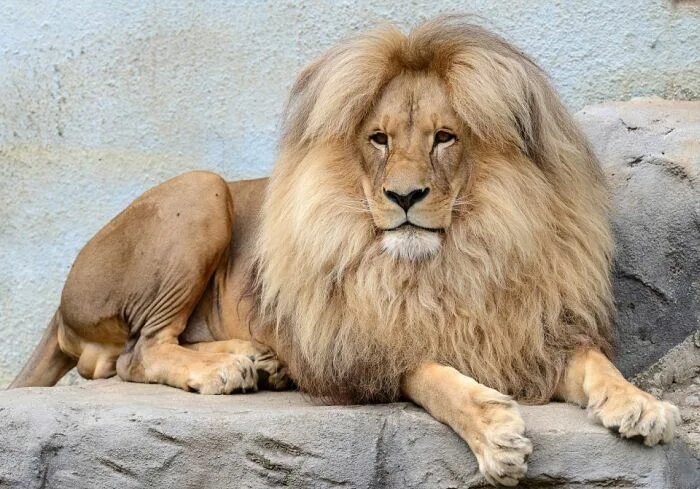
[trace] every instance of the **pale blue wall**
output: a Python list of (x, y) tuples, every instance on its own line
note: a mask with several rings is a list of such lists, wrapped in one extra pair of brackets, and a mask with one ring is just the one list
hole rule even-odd
[(482, 21), (528, 51), (549, 73), (572, 111), (594, 102), (645, 95), (696, 99), (700, 93), (700, 9), (691, 7), (675, 8), (664, 0), (476, 1), (414, 1), (380, 2), (367, 0), (283, 2), (201, 0), (184, 2), (100, 1), (29, 2), (18, 0), (0, 2), (0, 338), (0, 386), (20, 367), (58, 302), (62, 282), (79, 248), (104, 223), (147, 187), (188, 169), (208, 168), (231, 179), (268, 174), (274, 159), (277, 123), (287, 89), (302, 65), (344, 36), (371, 26), (379, 19), (394, 21), (405, 27), (442, 12), (473, 12), (483, 17)]

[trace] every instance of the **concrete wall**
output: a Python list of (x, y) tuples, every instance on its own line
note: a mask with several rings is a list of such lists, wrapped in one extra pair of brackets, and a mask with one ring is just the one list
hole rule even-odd
[(12, 0), (0, 3), (0, 339), (0, 388), (21, 366), (57, 304), (63, 280), (78, 250), (104, 223), (148, 187), (178, 173), (197, 168), (215, 170), (230, 179), (267, 175), (273, 163), (278, 122), (287, 89), (300, 68), (338, 39), (374, 24), (378, 19), (394, 21), (405, 27), (442, 12), (470, 12), (483, 16), (481, 21), (524, 48), (548, 71), (572, 111), (598, 101), (644, 95), (689, 99), (700, 96), (700, 10), (696, 7), (659, 0), (512, 1), (498, 2), (489, 0), (376, 2), (367, 0), (281, 2), (204, 0), (175, 2), (110, 1), (32, 2)]

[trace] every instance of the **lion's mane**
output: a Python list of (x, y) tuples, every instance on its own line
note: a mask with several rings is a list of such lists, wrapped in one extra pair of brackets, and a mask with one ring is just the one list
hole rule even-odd
[[(253, 333), (274, 334), (296, 382), (307, 393), (342, 402), (390, 401), (399, 398), (401, 375), (425, 361), (436, 361), (453, 367), (483, 383), (526, 402), (545, 402), (551, 399), (570, 352), (581, 345), (597, 347), (610, 355), (612, 300), (609, 272), (612, 248), (606, 187), (598, 162), (538, 65), (494, 34), (452, 16), (423, 24), (407, 35), (389, 26), (340, 44), (308, 67), (292, 88), (279, 155), (266, 195), (251, 285), (255, 298)], [(354, 143), (358, 128), (392, 77), (406, 70), (433, 72), (445, 81), (455, 112), (463, 119), (477, 143), (469, 157), (473, 169), (440, 252), (431, 259), (415, 262), (397, 261), (383, 252), (370, 216), (362, 207), (361, 160)]]

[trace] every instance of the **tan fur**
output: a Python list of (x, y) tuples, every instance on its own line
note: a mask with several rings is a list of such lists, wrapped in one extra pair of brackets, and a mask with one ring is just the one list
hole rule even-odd
[[(279, 159), (268, 187), (257, 249), (255, 287), (259, 302), (257, 331), (275, 331), (295, 379), (310, 393), (348, 402), (396, 400), (401, 375), (427, 360), (450, 365), (490, 387), (530, 403), (550, 400), (570, 355), (578, 346), (593, 346), (610, 353), (611, 293), (608, 272), (613, 243), (607, 219), (608, 201), (601, 171), (589, 148), (539, 68), (523, 54), (483, 29), (448, 18), (421, 25), (407, 36), (390, 27), (344, 42), (309, 67), (300, 77), (292, 92)], [(464, 164), (471, 167), (469, 178), (455, 197), (441, 252), (429, 259), (417, 262), (396, 260), (382, 251), (372, 213), (364, 212), (369, 196), (361, 189), (366, 178), (357, 138), (364, 121), (382, 101), (383, 91), (395, 77), (411, 72), (417, 80), (433, 77), (442, 83), (453, 111), (463, 123)]]
[(653, 446), (661, 442), (668, 443), (672, 440), (676, 426), (680, 424), (681, 420), (678, 408), (667, 402), (660, 401), (626, 381), (614, 365), (597, 350), (578, 350), (570, 359), (566, 373), (557, 389), (556, 397), (587, 408), (590, 416), (607, 428), (616, 428), (623, 438), (642, 437), (646, 446)]
[(427, 411), (438, 420), (452, 427), (467, 443), (476, 457), (480, 469), (489, 483), (513, 486), (525, 475), (527, 468), (527, 458), (532, 452), (532, 443), (524, 435), (526, 427), (516, 404), (512, 399), (461, 374), (452, 368), (432, 363), (425, 363), (404, 377), (402, 384), (402, 390), (404, 394)]

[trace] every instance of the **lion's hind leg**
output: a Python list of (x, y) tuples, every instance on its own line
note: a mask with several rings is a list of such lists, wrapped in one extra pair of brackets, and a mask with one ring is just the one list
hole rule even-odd
[(88, 334), (81, 335), (63, 319), (60, 307), (56, 315), (58, 322), (58, 343), (62, 351), (77, 362), (76, 368), (79, 374), (85, 379), (104, 379), (116, 375), (116, 363), (119, 356), (123, 351), (127, 338), (126, 325), (113, 318), (100, 321), (92, 327)]
[(257, 342), (247, 340), (231, 339), (232, 340), (194, 343), (182, 346), (195, 351), (213, 353), (226, 353), (246, 356), (253, 362), (258, 380), (257, 387), (262, 389), (279, 390), (289, 389), (292, 385), (287, 368), (278, 358), (272, 349)]
[(667, 402), (659, 400), (628, 382), (608, 359), (599, 350), (583, 349), (578, 351), (571, 357), (565, 374), (557, 390), (557, 397), (570, 402), (586, 407), (590, 416), (597, 420), (606, 427), (617, 430), (623, 438), (641, 437), (647, 446), (653, 446), (661, 442), (667, 443), (672, 440), (676, 426), (682, 421), (677, 407)]
[(99, 232), (81, 251), (72, 268), (63, 291), (60, 308), (61, 326), (58, 340), (61, 350), (70, 357), (77, 360), (79, 372), (89, 378), (110, 376), (116, 371), (121, 379), (133, 382), (158, 383), (209, 394), (255, 390), (257, 380), (256, 368), (252, 360), (243, 354), (197, 351), (179, 346), (178, 341), (214, 272), (227, 258), (233, 230), (233, 201), (226, 182), (212, 173), (193, 172), (172, 179), (150, 190), (136, 200)]

